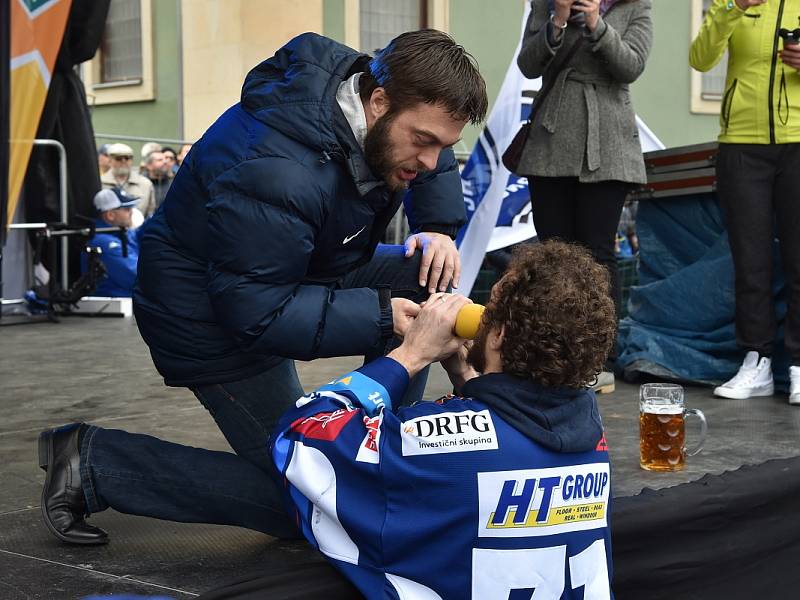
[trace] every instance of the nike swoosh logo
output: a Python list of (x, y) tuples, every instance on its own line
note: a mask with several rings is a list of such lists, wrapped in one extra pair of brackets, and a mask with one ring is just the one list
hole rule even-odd
[(363, 232), (366, 226), (363, 226), (359, 231), (354, 234), (350, 236), (345, 237), (342, 243), (344, 245), (348, 243), (356, 237), (361, 233)]

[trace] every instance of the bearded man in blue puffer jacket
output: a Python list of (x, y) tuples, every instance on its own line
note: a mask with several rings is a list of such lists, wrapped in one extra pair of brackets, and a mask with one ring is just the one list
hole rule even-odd
[[(47, 472), (42, 507), (45, 524), (61, 541), (98, 545), (108, 541), (106, 532), (86, 522), (85, 516), (112, 507), (121, 512), (172, 520), (236, 525), (283, 537), (297, 532), (285, 515), (264, 444), (290, 401), (304, 395), (292, 360), (363, 354), (369, 361), (390, 349), (391, 341), (402, 336), (428, 293), (458, 285), (460, 265), (453, 239), (465, 218), (459, 173), (452, 149), (467, 122), (480, 123), (488, 110), (485, 84), (472, 57), (444, 33), (424, 29), (400, 35), (373, 58), (310, 32), (294, 39), (247, 75), (240, 101), (223, 114), (197, 142), (182, 165), (162, 206), (143, 227), (134, 306), (138, 327), (167, 385), (188, 387), (212, 415), (236, 454), (187, 447), (148, 436), (78, 424), (43, 432), (39, 438), (40, 464)], [(413, 233), (402, 247), (379, 246), (378, 242), (402, 201)], [(405, 402), (421, 397), (424, 375), (411, 386)]]

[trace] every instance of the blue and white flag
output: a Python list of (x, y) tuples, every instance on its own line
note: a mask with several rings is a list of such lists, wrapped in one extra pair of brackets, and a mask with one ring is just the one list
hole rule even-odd
[[(511, 173), (502, 163), (501, 156), (530, 114), (533, 98), (541, 85), (541, 77), (534, 80), (525, 78), (517, 66), (517, 60), (531, 4), (526, 2), (520, 38), (498, 95), (485, 126), (461, 174), (463, 191), (468, 222), (457, 238), (462, 264), (459, 292), (468, 296), (479, 272), (485, 253), (529, 239), (536, 235), (531, 213), (531, 205), (527, 178)], [(663, 149), (663, 145), (637, 116), (643, 151)]]

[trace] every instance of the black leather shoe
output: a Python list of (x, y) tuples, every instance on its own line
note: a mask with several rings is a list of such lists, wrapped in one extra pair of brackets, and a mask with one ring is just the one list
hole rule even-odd
[(81, 485), (80, 470), (79, 436), (87, 427), (84, 423), (43, 431), (38, 439), (39, 465), (47, 473), (41, 499), (41, 508), (45, 524), (56, 537), (67, 543), (89, 545), (99, 545), (108, 543), (108, 536), (105, 531), (86, 522), (87, 510), (85, 498)]

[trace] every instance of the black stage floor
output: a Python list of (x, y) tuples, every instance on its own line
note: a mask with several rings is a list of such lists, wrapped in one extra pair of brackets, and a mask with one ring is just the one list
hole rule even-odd
[[(65, 547), (48, 533), (40, 518), (39, 499), (44, 473), (37, 468), (35, 440), (40, 429), (73, 421), (83, 421), (155, 435), (176, 442), (215, 449), (228, 449), (210, 417), (187, 389), (166, 388), (156, 372), (132, 319), (71, 317), (58, 322), (0, 328), (0, 575), (0, 598), (7, 600), (30, 599), (76, 599), (95, 594), (134, 594), (188, 599), (235, 577), (261, 569), (278, 571), (305, 551), (302, 545), (277, 541), (261, 534), (229, 527), (169, 523), (107, 511), (91, 518), (110, 532), (111, 544), (98, 548)], [(638, 385), (619, 383), (615, 393), (599, 397), (612, 459), (614, 497), (631, 496), (647, 487), (660, 489), (767, 460), (800, 455), (800, 409), (789, 406), (785, 395), (746, 401), (714, 399), (709, 388), (687, 388), (687, 406), (703, 409), (710, 423), (706, 449), (680, 473), (661, 474), (642, 471), (638, 466)], [(307, 388), (315, 387), (360, 364), (357, 359), (331, 359), (299, 364), (300, 377)], [(427, 397), (437, 397), (450, 389), (442, 370), (432, 368)]]

